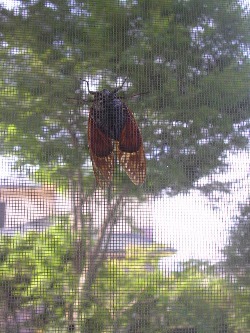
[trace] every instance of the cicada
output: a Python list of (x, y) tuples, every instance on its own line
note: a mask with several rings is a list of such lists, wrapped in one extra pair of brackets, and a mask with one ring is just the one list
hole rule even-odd
[(82, 80), (87, 83), (88, 93), (94, 96), (94, 100), (89, 112), (88, 127), (88, 143), (90, 155), (97, 184), (103, 187), (110, 184), (113, 179), (115, 165), (115, 161), (118, 160), (130, 179), (134, 184), (139, 185), (145, 181), (146, 173), (146, 161), (142, 136), (139, 128), (132, 112), (129, 108), (117, 94), (122, 88), (126, 79), (121, 86), (111, 91), (105, 89), (95, 92), (89, 90), (89, 81)]

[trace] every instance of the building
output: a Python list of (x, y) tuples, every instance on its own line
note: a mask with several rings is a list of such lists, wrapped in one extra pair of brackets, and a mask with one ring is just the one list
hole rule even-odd
[(68, 212), (67, 205), (64, 204), (52, 186), (43, 186), (30, 180), (25, 177), (0, 177), (0, 232), (10, 234), (31, 229), (34, 230), (41, 230), (52, 223), (52, 218), (60, 214)]

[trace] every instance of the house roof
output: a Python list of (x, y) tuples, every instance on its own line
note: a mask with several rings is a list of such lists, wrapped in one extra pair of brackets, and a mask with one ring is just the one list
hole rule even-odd
[(1, 176), (0, 174), (0, 189), (1, 187), (3, 188), (22, 187), (22, 188), (26, 187), (41, 188), (41, 185), (33, 181), (26, 177), (13, 175), (12, 177), (11, 173), (9, 176)]
[(17, 157), (13, 156), (6, 156), (0, 155), (0, 186), (3, 187), (20, 187), (37, 187), (41, 186), (37, 183), (29, 179), (24, 172), (15, 168), (15, 164), (18, 159)]

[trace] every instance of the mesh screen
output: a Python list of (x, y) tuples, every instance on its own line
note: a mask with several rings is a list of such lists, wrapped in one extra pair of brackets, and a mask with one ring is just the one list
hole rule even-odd
[(249, 145), (250, 112), (249, 81), (250, 69), (249, 58), (250, 26), (248, 1), (219, 0), (50, 0), (5, 0), (0, 4), (0, 92), (1, 96), (0, 111), (0, 332), (13, 333), (43, 332), (126, 333), (229, 333), (250, 332), (250, 268)]

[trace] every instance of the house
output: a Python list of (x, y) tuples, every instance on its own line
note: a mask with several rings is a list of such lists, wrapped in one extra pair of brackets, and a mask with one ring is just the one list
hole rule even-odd
[(51, 224), (51, 218), (68, 211), (67, 204), (66, 206), (51, 185), (45, 186), (34, 182), (25, 177), (0, 177), (0, 233), (14, 234), (17, 232), (31, 229), (34, 230), (41, 230), (45, 227)]

